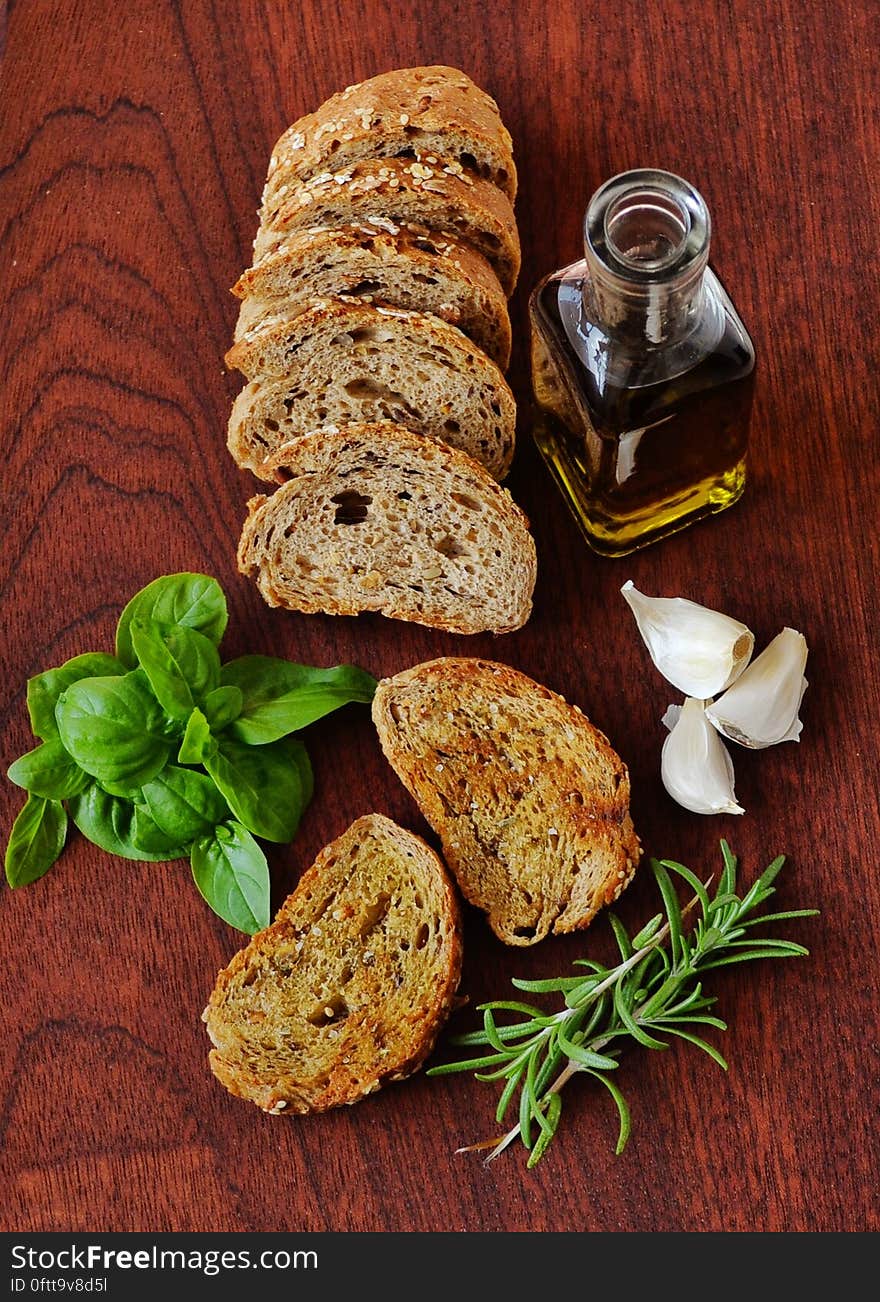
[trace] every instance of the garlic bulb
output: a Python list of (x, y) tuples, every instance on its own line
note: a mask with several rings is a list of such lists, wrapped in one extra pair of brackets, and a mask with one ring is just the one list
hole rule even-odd
[(785, 628), (754, 661), (730, 689), (705, 710), (707, 717), (720, 733), (741, 745), (754, 749), (764, 748), (785, 741), (798, 740), (803, 726), (798, 716), (800, 706), (807, 684), (804, 673), (808, 652), (806, 641), (802, 634), (792, 628)]
[(684, 808), (699, 814), (744, 814), (744, 809), (737, 804), (734, 789), (734, 774), (732, 761), (717, 733), (707, 720), (702, 700), (688, 697), (675, 718), (676, 707), (670, 707), (663, 719), (672, 728), (662, 748), (661, 775), (664, 787), (670, 796)]
[(639, 592), (629, 580), (620, 590), (633, 612), (640, 632), (656, 667), (670, 683), (689, 696), (704, 700), (712, 698), (734, 683), (749, 662), (754, 644), (754, 636), (746, 626), (728, 616), (682, 598), (653, 598)]

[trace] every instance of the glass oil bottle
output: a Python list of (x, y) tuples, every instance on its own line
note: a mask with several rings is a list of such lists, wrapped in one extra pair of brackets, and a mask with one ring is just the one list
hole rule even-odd
[(708, 265), (711, 220), (703, 198), (687, 181), (663, 170), (638, 169), (610, 179), (592, 196), (585, 219), (585, 258), (542, 280), (530, 300), (532, 377), (538, 412), (535, 440), (592, 549), (607, 556), (622, 556), (737, 502), (745, 486), (745, 457), (752, 398), (755, 351), (728, 295)]

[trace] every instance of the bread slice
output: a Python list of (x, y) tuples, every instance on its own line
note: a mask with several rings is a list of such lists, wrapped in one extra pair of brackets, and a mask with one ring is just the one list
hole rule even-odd
[(451, 236), (480, 252), (494, 269), (506, 295), (512, 294), (520, 268), (520, 247), (514, 214), (508, 198), (494, 185), (464, 170), (458, 162), (438, 155), (435, 163), (396, 158), (382, 159), (369, 158), (334, 172), (321, 172), (284, 195), (282, 204), (271, 221), (261, 224), (254, 245), (254, 263), (274, 254), (290, 232), (313, 226), (342, 226), (378, 218), (392, 221), (393, 225), (417, 224)]
[(418, 433), (465, 450), (501, 480), (507, 472), (514, 452), (516, 408), (512, 394), (497, 366), (457, 329), (435, 317), (352, 302), (319, 300), (309, 309), (292, 317), (271, 314), (228, 351), (226, 362), (255, 378), (236, 399), (229, 422), (228, 446), (237, 463), (264, 478), (277, 478), (267, 463), (282, 445), (321, 426), (380, 420), (398, 421)]
[(550, 934), (585, 928), (600, 908), (616, 899), (632, 877), (641, 852), (629, 813), (628, 771), (603, 734), (591, 725), (578, 708), (509, 666), (484, 660), (446, 658), (424, 663), (381, 682), (374, 699), (373, 717), (385, 755), (441, 839), (444, 855), (467, 900), (487, 912), (490, 926), (500, 939), (510, 945), (532, 945)]
[(452, 1005), (461, 970), (460, 919), (455, 895), (441, 861), (424, 841), (379, 814), (364, 816), (324, 849), (280, 909), (272, 926), (257, 935), (219, 975), (203, 1017), (213, 1046), (208, 1058), (212, 1071), (231, 1093), (275, 1114), (305, 1114), (355, 1102), (386, 1084), (412, 1074), (429, 1054)]
[(393, 70), (347, 88), (324, 102), (317, 110), (297, 120), (285, 131), (273, 149), (263, 201), (263, 218), (271, 220), (287, 186), (295, 185), (331, 167), (335, 170), (366, 157), (386, 157), (403, 154), (445, 154), (498, 186), (512, 202), (516, 194), (516, 175), (511, 140), (494, 100), (461, 71), (443, 65)]
[(475, 461), (458, 451), (429, 441), (397, 425), (385, 422), (350, 426), (332, 434), (321, 431), (302, 438), (280, 453), (292, 478), (268, 498), (253, 498), (239, 545), (240, 570), (255, 577), (267, 604), (300, 611), (348, 614), (370, 611), (459, 633), (506, 632), (521, 626), (529, 616), (536, 569), (535, 550), (527, 521), (506, 490), (499, 487)]
[(510, 361), (511, 331), (506, 301), (496, 275), (483, 256), (454, 239), (418, 227), (404, 228), (388, 222), (385, 227), (365, 225), (336, 228), (308, 228), (285, 239), (276, 253), (244, 273), (232, 291), (243, 300), (235, 335), (237, 341), (281, 300), (290, 313), (305, 306), (310, 298), (353, 297), (363, 302), (428, 312), (460, 328), (504, 370)]

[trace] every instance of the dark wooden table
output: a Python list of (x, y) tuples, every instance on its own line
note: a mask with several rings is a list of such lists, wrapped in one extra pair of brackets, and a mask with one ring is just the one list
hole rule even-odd
[[(18, 0), (9, 7), (0, 101), (2, 420), (2, 752), (5, 764), (28, 747), (25, 678), (84, 650), (111, 646), (116, 614), (130, 594), (157, 574), (187, 568), (216, 574), (230, 597), (227, 656), (254, 650), (321, 664), (353, 659), (381, 675), (440, 654), (476, 653), (506, 660), (583, 705), (631, 765), (635, 817), (647, 850), (709, 870), (726, 835), (752, 876), (779, 850), (791, 856), (780, 886), (780, 907), (818, 904), (823, 916), (789, 931), (812, 947), (810, 959), (718, 974), (729, 1075), (687, 1045), (665, 1054), (633, 1053), (619, 1073), (634, 1110), (634, 1135), (624, 1156), (614, 1158), (611, 1101), (584, 1084), (569, 1087), (562, 1133), (534, 1174), (514, 1149), (490, 1169), (454, 1147), (493, 1133), (494, 1093), (467, 1077), (401, 1083), (355, 1108), (305, 1120), (270, 1118), (225, 1094), (208, 1072), (201, 1011), (215, 975), (241, 941), (199, 901), (185, 863), (146, 865), (115, 860), (76, 837), (44, 881), (0, 900), (4, 968), (0, 1078), (3, 1147), (2, 1220), (6, 1229), (817, 1231), (878, 1229), (876, 1089), (879, 889), (876, 730), (878, 151), (876, 28), (867, 0), (685, 3), (493, 0), (264, 3), (226, 0)], [(458, 64), (496, 96), (515, 139), (524, 266), (516, 300), (513, 384), (521, 401), (520, 443), (510, 487), (533, 520), (541, 567), (533, 620), (517, 635), (463, 639), (371, 617), (353, 620), (271, 613), (233, 562), (245, 502), (256, 486), (225, 453), (225, 417), (240, 380), (222, 368), (237, 308), (227, 288), (247, 263), (270, 146), (287, 123), (345, 84), (397, 65)], [(757, 341), (760, 371), (748, 493), (733, 511), (623, 562), (601, 561), (586, 550), (529, 441), (526, 293), (541, 274), (576, 257), (587, 196), (609, 174), (646, 163), (682, 172), (706, 194), (715, 223), (714, 261)], [(629, 577), (649, 592), (683, 594), (739, 615), (764, 643), (786, 623), (803, 630), (811, 646), (802, 744), (735, 756), (743, 819), (694, 817), (672, 804), (659, 783), (660, 716), (674, 695), (651, 669), (617, 589)], [(353, 708), (309, 731), (318, 789), (295, 845), (270, 854), (279, 903), (320, 847), (362, 813), (377, 809), (423, 831), (416, 809), (383, 759), (365, 710)], [(585, 951), (610, 957), (607, 925), (527, 951), (506, 949), (469, 913), (463, 991), (474, 1000), (504, 996), (510, 975), (554, 975)], [(643, 871), (620, 904), (628, 925), (656, 911), (650, 873)], [(3, 782), (4, 836), (21, 795)]]

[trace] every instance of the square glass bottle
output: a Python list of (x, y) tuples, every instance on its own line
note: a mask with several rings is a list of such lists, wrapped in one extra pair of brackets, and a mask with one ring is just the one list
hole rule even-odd
[(708, 265), (710, 218), (703, 198), (687, 181), (663, 170), (641, 169), (614, 177), (592, 195), (585, 221), (585, 258), (543, 279), (530, 299), (532, 379), (538, 409), (535, 440), (591, 547), (603, 555), (619, 557), (737, 502), (745, 486), (745, 457), (752, 398), (755, 356), (753, 345), (728, 295)]

